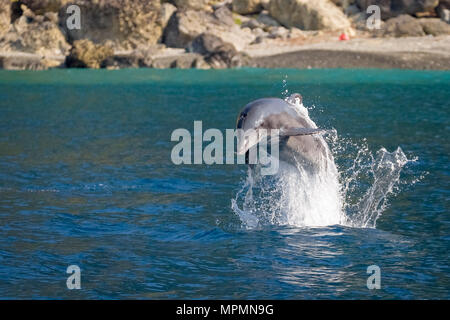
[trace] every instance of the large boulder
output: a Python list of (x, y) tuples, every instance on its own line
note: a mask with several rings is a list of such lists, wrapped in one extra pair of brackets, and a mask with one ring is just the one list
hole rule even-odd
[(172, 0), (172, 4), (173, 2), (177, 8), (182, 9), (193, 9), (200, 10), (204, 9), (207, 4), (210, 1), (208, 0)]
[(449, 35), (450, 33), (450, 25), (446, 23), (440, 19), (436, 18), (421, 18), (423, 19), (418, 19), (422, 27), (425, 34), (430, 35), (436, 36), (445, 35)]
[(260, 13), (263, 9), (262, 5), (261, 0), (233, 0), (232, 3), (232, 8), (234, 12), (245, 15), (246, 14)]
[(255, 36), (251, 33), (250, 29), (241, 29), (238, 25), (234, 23), (229, 10), (224, 6), (212, 13), (203, 11), (193, 10), (178, 10), (170, 19), (163, 36), (163, 41), (167, 46), (177, 48), (185, 48), (198, 36), (204, 33), (210, 33), (220, 38), (225, 42), (232, 43), (239, 52), (241, 50), (255, 39)]
[(0, 0), (0, 37), (4, 34), (9, 30), (11, 21), (11, 1), (9, 0)]
[(418, 19), (413, 17), (409, 15), (400, 15), (400, 16), (387, 20), (383, 25), (383, 27), (378, 31), (378, 35), (383, 36), (400, 37), (411, 36), (415, 36), (434, 35), (432, 36), (446, 35), (450, 34), (450, 26), (444, 22), (437, 18), (426, 18)]
[(163, 30), (166, 27), (170, 18), (177, 9), (175, 6), (169, 3), (164, 3), (161, 5), (159, 18), (160, 20), (160, 24)]
[(33, 53), (48, 57), (65, 55), (69, 52), (70, 47), (61, 31), (58, 27), (55, 13), (48, 13), (44, 15), (36, 15), (23, 4), (21, 5), (22, 15), (13, 22), (7, 32), (0, 39), (0, 45), (1, 51), (17, 51), (29, 53)]
[(204, 56), (205, 61), (213, 68), (219, 69), (220, 68), (224, 68), (235, 67), (240, 66), (240, 62), (238, 53), (232, 44), (224, 42), (221, 38), (209, 33), (204, 33), (195, 38), (188, 47), (188, 51), (198, 53)]
[(99, 68), (106, 59), (110, 57), (114, 54), (113, 49), (110, 47), (105, 45), (95, 44), (89, 40), (83, 39), (85, 40), (76, 40), (74, 43), (69, 55), (66, 60), (66, 67), (83, 68)]
[(381, 14), (381, 19), (384, 20), (403, 14), (410, 14), (410, 15), (418, 13), (431, 11), (435, 9), (439, 4), (439, 0), (357, 0), (358, 6), (364, 11), (366, 11), (367, 7), (371, 5), (379, 5)]
[[(108, 45), (112, 47), (116, 50), (130, 50), (151, 45), (156, 44), (162, 35), (162, 28), (160, 16), (160, 1), (134, 0), (98, 0), (94, 1), (82, 0), (74, 0), (59, 10), (60, 25), (67, 35), (70, 42), (82, 39), (88, 39), (94, 43)], [(67, 13), (67, 5), (75, 4), (79, 6), (81, 11), (81, 28), (69, 30), (66, 23), (67, 19), (72, 15)]]
[(20, 0), (21, 3), (25, 4), (28, 8), (34, 12), (39, 15), (43, 15), (48, 12), (57, 12), (65, 5), (69, 3), (73, 3), (76, 1), (66, 0)]
[(400, 15), (400, 16), (387, 20), (383, 25), (383, 26), (378, 32), (379, 35), (384, 36), (400, 37), (409, 36), (424, 36), (425, 34), (421, 25), (418, 20), (409, 15)]
[(195, 37), (206, 31), (207, 26), (218, 22), (213, 19), (207, 12), (191, 10), (181, 11), (179, 10), (171, 17), (164, 32), (163, 41), (168, 47), (182, 48), (186, 47)]
[(350, 22), (342, 11), (338, 7), (328, 0), (317, 0), (313, 1), (305, 0), (271, 0), (269, 6), (270, 15), (286, 27), (296, 27), (305, 30), (345, 30), (350, 28)]

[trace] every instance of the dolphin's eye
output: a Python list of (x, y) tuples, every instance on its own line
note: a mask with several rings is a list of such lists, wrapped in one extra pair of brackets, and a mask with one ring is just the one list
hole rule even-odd
[(241, 113), (238, 118), (237, 120), (236, 127), (237, 128), (242, 128), (242, 126), (243, 122), (247, 115), (246, 113)]

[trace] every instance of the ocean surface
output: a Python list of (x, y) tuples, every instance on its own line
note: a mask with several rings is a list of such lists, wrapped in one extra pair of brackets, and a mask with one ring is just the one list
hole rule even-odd
[[(72, 70), (42, 71), (0, 71), (0, 298), (69, 299), (430, 299), (450, 299), (449, 255), (450, 243), (450, 143), (450, 72), (379, 70), (275, 70), (253, 69), (231, 70)], [(300, 91), (311, 118), (318, 126), (333, 130), (326, 137), (338, 167), (344, 213), (354, 221), (318, 227), (279, 219), (262, 219), (253, 226), (240, 213), (242, 206), (239, 196), (247, 186), (249, 175), (246, 165), (172, 164), (171, 151), (177, 142), (171, 141), (171, 133), (179, 127), (193, 132), (194, 120), (203, 120), (203, 128), (234, 129), (239, 110), (253, 99), (271, 96), (281, 98)], [(81, 289), (68, 290), (66, 284), (70, 264), (81, 268)], [(380, 267), (380, 289), (369, 289), (367, 268), (373, 265)], [(301, 209), (304, 202), (291, 199), (291, 215)], [(255, 215), (267, 216), (263, 205)]]

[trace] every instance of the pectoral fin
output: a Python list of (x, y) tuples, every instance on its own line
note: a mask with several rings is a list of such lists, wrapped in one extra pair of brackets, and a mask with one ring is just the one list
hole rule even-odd
[(295, 136), (310, 135), (322, 133), (326, 132), (326, 130), (325, 129), (315, 128), (289, 128), (285, 129), (280, 129), (280, 136)]

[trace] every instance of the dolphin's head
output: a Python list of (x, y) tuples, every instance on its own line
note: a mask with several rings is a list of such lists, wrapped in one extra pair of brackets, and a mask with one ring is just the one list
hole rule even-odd
[[(236, 127), (238, 130), (238, 142), (237, 151), (238, 155), (244, 154), (252, 147), (256, 145), (269, 135), (277, 134), (278, 141), (286, 142), (290, 136), (301, 136), (317, 134), (325, 130), (318, 129), (313, 122), (309, 119), (307, 111), (302, 104), (302, 97), (299, 93), (294, 93), (285, 100), (277, 98), (263, 98), (251, 102), (244, 107), (237, 118)], [(300, 106), (306, 110), (303, 112)]]
[[(239, 131), (239, 135), (237, 153), (240, 154), (245, 154), (251, 147), (255, 145), (263, 138), (266, 133), (269, 134), (268, 130), (273, 129), (279, 129), (270, 121), (271, 117), (279, 114), (286, 113), (292, 114), (293, 117), (296, 116), (295, 112), (287, 102), (278, 98), (262, 98), (249, 103), (243, 108), (238, 117), (236, 123), (236, 127)], [(260, 129), (265, 129), (263, 135)]]

